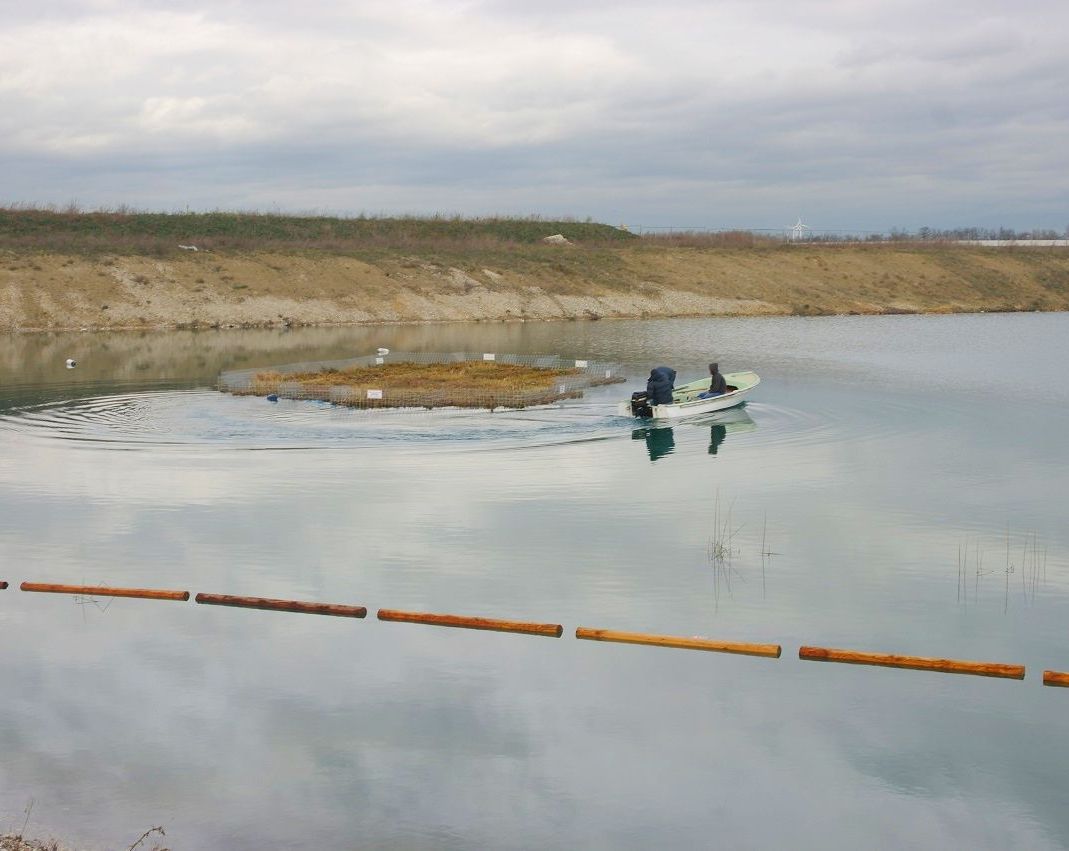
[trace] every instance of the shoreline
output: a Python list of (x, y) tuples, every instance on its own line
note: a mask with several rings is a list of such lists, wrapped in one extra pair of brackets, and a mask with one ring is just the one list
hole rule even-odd
[(56, 334), (70, 334), (172, 332), (202, 332), (236, 330), (284, 331), (290, 329), (350, 329), (445, 327), (476, 323), (490, 325), (518, 325), (528, 323), (550, 323), (676, 319), (747, 319), (780, 317), (813, 318), (900, 316), (936, 316), (959, 315), (1067, 313), (1069, 308), (1033, 309), (963, 309), (950, 310), (897, 310), (837, 313), (833, 312), (804, 314), (794, 313), (709, 313), (648, 315), (638, 316), (619, 315), (599, 317), (570, 316), (566, 317), (499, 319), (495, 318), (455, 319), (401, 319), (340, 322), (253, 322), (217, 324), (186, 324), (71, 326), (59, 326), (0, 328), (0, 334), (13, 337)]
[(812, 246), (766, 249), (685, 248), (668, 246), (538, 248), (450, 254), (388, 252), (366, 255), (319, 252), (181, 253), (175, 256), (54, 254), (0, 249), (0, 331), (15, 332), (377, 326), (418, 323), (493, 322), (659, 318), (1045, 312), (1069, 310), (1069, 251), (1022, 252), (978, 247), (911, 248)]

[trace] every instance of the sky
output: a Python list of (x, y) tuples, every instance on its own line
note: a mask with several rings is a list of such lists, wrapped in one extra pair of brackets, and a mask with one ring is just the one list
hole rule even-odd
[(963, 226), (1067, 229), (1069, 223), (1069, 4), (1062, 0), (946, 0), (818, 0), (805, 4), (752, 0), (649, 2), (343, 0), (190, 0), (181, 4), (152, 0), (0, 0), (0, 203), (164, 210), (243, 210), (356, 214), (569, 215), (637, 228), (784, 228), (800, 218), (816, 230), (881, 230)]

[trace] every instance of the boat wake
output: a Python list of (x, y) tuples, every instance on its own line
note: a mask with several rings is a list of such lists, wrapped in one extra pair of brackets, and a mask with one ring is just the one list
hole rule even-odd
[(625, 437), (611, 404), (566, 404), (512, 411), (457, 409), (360, 410), (317, 402), (282, 400), (274, 404), (255, 397), (234, 397), (207, 390), (147, 392), (93, 397), (26, 406), (0, 414), (0, 430), (33, 439), (84, 442), (99, 448), (129, 450), (152, 447), (211, 447), (236, 450), (299, 450), (346, 449), (416, 443), (453, 450), (516, 448)]
[(637, 429), (652, 442), (680, 441), (679, 451), (731, 434), (733, 446), (759, 451), (769, 447), (803, 449), (823, 445), (881, 441), (892, 435), (903, 436), (918, 428), (926, 412), (884, 400), (868, 429), (859, 430), (849, 424), (856, 411), (832, 409), (818, 413), (770, 402), (751, 401), (732, 409), (665, 423), (620, 416), (612, 396), (564, 402), (548, 406), (496, 412), (470, 409), (395, 409), (361, 410), (319, 402), (284, 400), (272, 404), (259, 397), (235, 397), (208, 389), (168, 390), (137, 391), (26, 405), (0, 412), (0, 433), (32, 440), (66, 441), (115, 450), (211, 448), (223, 451), (276, 450), (345, 450), (400, 447), (447, 451), (501, 451), (634, 438)]

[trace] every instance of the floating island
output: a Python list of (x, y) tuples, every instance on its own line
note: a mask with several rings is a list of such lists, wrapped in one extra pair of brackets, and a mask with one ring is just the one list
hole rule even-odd
[(220, 378), (220, 390), (234, 394), (323, 401), (356, 408), (520, 408), (582, 397), (585, 388), (625, 381), (615, 365), (583, 360), (567, 360), (553, 356), (500, 355), (492, 353), (431, 355), (424, 353), (400, 353), (337, 361), (300, 364), (224, 373)]

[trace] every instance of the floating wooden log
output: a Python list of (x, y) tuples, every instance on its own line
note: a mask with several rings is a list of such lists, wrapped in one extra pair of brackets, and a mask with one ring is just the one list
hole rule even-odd
[(1026, 666), (997, 663), (862, 652), (829, 648), (803, 646), (799, 650), (799, 658), (804, 660), (834, 662), (899, 668), (1015, 679), (1021, 680), (1025, 677)]
[(23, 582), (20, 586), (22, 591), (92, 596), (99, 596), (187, 601), (191, 595), (187, 591), (156, 589), (126, 588), (120, 588), (101, 586), (89, 586)]
[(265, 610), (282, 611), (364, 619), (367, 613), (367, 607), (324, 603), (306, 602), (289, 600), (217, 594), (199, 593), (195, 596), (195, 602), (201, 604), (238, 607)]
[(539, 635), (559, 638), (563, 633), (562, 625), (505, 620), (444, 614), (435, 614), (384, 609), (380, 609), (377, 614), (378, 620), (461, 628)]
[(761, 644), (732, 642), (696, 637), (651, 634), (579, 627), (576, 631), (576, 638), (580, 639), (687, 649), (777, 658), (781, 656), (781, 646), (777, 644)]
[(4, 590), (4, 589), (8, 588), (8, 582), (4, 581), (0, 581), (0, 590)]
[(1062, 672), (1050, 670), (1045, 670), (1043, 674), (1043, 684), (1046, 686), (1069, 687), (1069, 672)]

